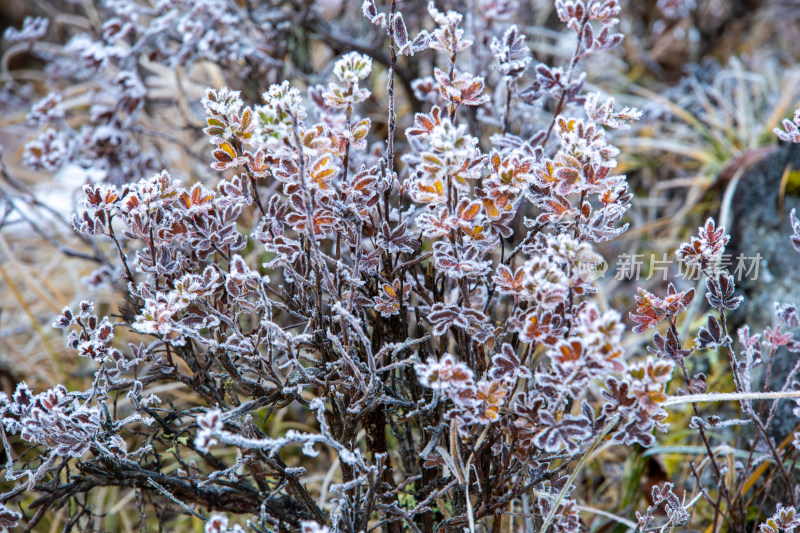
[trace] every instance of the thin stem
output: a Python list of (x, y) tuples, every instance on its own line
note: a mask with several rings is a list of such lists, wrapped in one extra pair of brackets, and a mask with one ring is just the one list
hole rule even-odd
[(732, 393), (714, 393), (692, 394), (677, 396), (672, 396), (659, 405), (663, 407), (691, 403), (734, 401), (761, 400), (772, 400), (788, 398), (800, 398), (800, 391), (784, 391), (780, 392), (752, 392), (744, 393), (740, 392)]
[[(710, 444), (709, 440), (702, 425), (698, 425), (698, 432), (705, 447), (710, 463), (713, 468), (715, 477), (720, 489), (720, 493), (727, 501), (729, 508), (733, 508), (733, 503), (722, 473)], [(680, 339), (674, 318), (670, 317), (669, 320), (670, 327), (680, 346)], [(681, 367), (685, 377), (686, 383), (690, 383), (690, 377), (683, 358), (679, 358), (678, 362)], [(702, 418), (696, 401), (690, 401), (694, 413), (697, 418)], [(685, 398), (690, 395), (680, 397)]]
[(563, 88), (552, 119), (550, 123), (544, 138), (541, 143), (541, 146), (544, 147), (549, 139), (557, 120), (564, 108), (566, 96), (566, 89), (570, 86), (576, 66), (581, 57), (580, 53), (580, 49), (583, 39), (586, 26), (589, 22), (589, 11), (587, 10), (581, 22), (580, 30), (578, 34), (576, 46), (571, 59), (565, 83)]
[(394, 144), (396, 124), (395, 93), (394, 89), (395, 81), (395, 75), (397, 56), (397, 47), (394, 32), (394, 21), (397, 11), (397, 0), (391, 0), (389, 23), (390, 43), (390, 55), (387, 90), (389, 102), (388, 117), (387, 157), (389, 168), (389, 179), (394, 180)]
[[(108, 225), (109, 235), (115, 244), (121, 261), (125, 270), (128, 281), (132, 283), (134, 282), (134, 278), (128, 266), (127, 262), (126, 257), (117, 238), (113, 229), (112, 220), (113, 222), (113, 216), (108, 216)], [(155, 260), (155, 256), (153, 259)]]
[(620, 415), (615, 415), (606, 425), (602, 431), (598, 435), (592, 443), (588, 450), (582, 455), (578, 464), (568, 479), (566, 483), (556, 499), (552, 504), (551, 509), (542, 526), (539, 533), (545, 533), (552, 522), (560, 504), (570, 489), (576, 477), (582, 470), (588, 458), (597, 447), (616, 425)]

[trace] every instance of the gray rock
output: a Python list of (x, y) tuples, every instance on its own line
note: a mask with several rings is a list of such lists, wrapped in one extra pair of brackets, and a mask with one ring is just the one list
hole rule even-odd
[[(733, 273), (739, 255), (748, 258), (760, 257), (757, 276), (752, 273), (737, 278), (737, 292), (745, 296), (745, 302), (730, 316), (732, 337), (739, 327), (747, 323), (754, 334), (767, 327), (774, 327), (776, 323), (774, 308), (775, 302), (800, 304), (800, 253), (794, 250), (790, 241), (791, 229), (789, 212), (794, 208), (800, 212), (800, 197), (787, 194), (779, 211), (779, 199), (782, 175), (789, 164), (793, 170), (800, 169), (800, 144), (783, 145), (747, 170), (738, 184), (731, 207), (732, 215), (731, 241), (728, 248), (733, 260), (729, 270)], [(792, 412), (795, 402), (785, 400), (780, 402), (772, 430), (777, 442), (783, 440), (800, 422)], [(781, 388), (788, 373), (798, 359), (798, 355), (782, 349), (777, 352), (773, 365), (771, 384), (773, 390)]]

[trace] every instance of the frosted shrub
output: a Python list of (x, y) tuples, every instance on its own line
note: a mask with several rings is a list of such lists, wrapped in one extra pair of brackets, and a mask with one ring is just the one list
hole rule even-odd
[[(427, 5), (428, 19), (411, 28), (397, 2), (385, 7), (366, 0), (362, 13), (388, 40), (388, 65), (380, 69), (360, 50), (336, 58), (328, 82), (305, 90), (287, 81), (266, 87), (258, 103), (227, 87), (210, 88), (202, 100), (215, 183), (183, 182), (140, 152), (125, 126), (143, 107), (147, 91), (137, 73), (135, 50), (112, 44), (125, 35), (163, 43), (172, 51), (167, 64), (205, 60), (277, 69), (263, 43), (278, 41), (231, 27), (239, 15), (228, 2), (159, 2), (155, 13), (141, 13), (137, 3), (114, 2), (120, 16), (105, 23), (104, 43), (77, 37), (70, 46), (91, 69), (126, 66), (107, 89), (118, 103), (92, 111), (97, 118), (81, 131), (49, 127), (25, 149), (30, 166), (55, 169), (65, 157), (85, 161), (126, 154), (108, 166), (108, 180), (86, 185), (73, 227), (115, 255), (115, 269), (126, 300), (118, 315), (97, 316), (90, 301), (64, 310), (54, 325), (65, 330), (68, 347), (94, 363), (94, 380), (86, 391), (71, 391), (61, 385), (36, 393), (23, 384), (0, 404), (8, 481), (24, 480), (1, 497), (0, 525), (36, 524), (48, 509), (67, 511), (74, 527), (89, 529), (93, 513), (84, 496), (102, 486), (134, 489), (144, 529), (149, 515), (167, 524), (170, 510), (205, 520), (205, 531), (457, 531), (499, 527), (514, 517), (529, 530), (579, 531), (585, 522), (577, 476), (600, 444), (650, 448), (669, 427), (667, 406), (691, 403), (693, 424), (708, 452), (708, 462), (696, 476), (698, 496), (715, 492), (730, 505), (724, 519), (735, 529), (745, 522), (726, 483), (727, 467), (744, 477), (756, 464), (723, 464), (712, 449), (711, 428), (750, 423), (778, 469), (786, 498), (762, 531), (793, 530), (798, 496), (786, 467), (788, 452), (777, 448), (768, 430), (775, 408), (755, 407), (754, 368), (771, 362), (778, 350), (800, 351), (792, 335), (777, 328), (759, 335), (740, 329), (736, 350), (726, 317), (740, 304), (731, 275), (716, 266), (729, 238), (711, 219), (675, 255), (704, 274), (711, 313), (692, 344), (678, 325), (696, 293), (671, 286), (659, 296), (640, 288), (632, 314), (634, 336), (656, 329), (647, 355), (626, 349), (627, 330), (620, 312), (609, 308), (583, 263), (602, 259), (596, 246), (623, 235), (632, 198), (608, 129), (625, 128), (641, 114), (597, 93), (585, 93), (581, 63), (620, 44), (617, 0), (556, 1), (557, 16), (575, 36), (575, 51), (565, 66), (536, 64), (518, 27), (505, 23), (499, 7), (469, 14), (481, 35), (471, 35), (462, 14)], [(711, 399), (703, 373), (690, 374), (684, 360), (696, 349), (718, 349), (729, 355), (743, 420), (703, 416), (697, 403)], [(694, 500), (678, 497), (669, 483), (653, 488), (650, 508), (636, 515), (638, 531), (686, 524)], [(419, 112), (399, 131), (397, 76), (418, 57), (426, 57), (411, 85)], [(38, 124), (57, 124), (64, 119), (60, 94), (35, 103), (30, 118)], [(305, 429), (270, 430), (278, 412), (300, 419)], [(33, 21), (9, 39), (36, 39), (46, 24)], [(366, 104), (381, 107), (388, 128), (376, 132)], [(139, 344), (115, 345), (115, 332), (128, 329), (140, 334)], [(800, 325), (795, 307), (778, 307), (785, 328)], [(778, 395), (796, 396), (796, 368)], [(187, 393), (178, 399), (156, 389), (171, 382)], [(255, 27), (278, 32), (284, 27), (271, 19)], [(119, 147), (101, 156), (92, 146)]]

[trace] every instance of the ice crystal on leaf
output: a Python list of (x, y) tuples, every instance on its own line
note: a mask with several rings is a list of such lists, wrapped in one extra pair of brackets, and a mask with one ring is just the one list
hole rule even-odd
[(11, 43), (26, 42), (36, 41), (42, 38), (46, 35), (49, 24), (49, 20), (42, 17), (31, 17), (29, 16), (24, 19), (22, 29), (18, 29), (11, 27), (7, 28), (4, 34), (4, 39)]
[(704, 270), (716, 264), (720, 258), (728, 241), (731, 236), (725, 234), (725, 228), (717, 228), (713, 218), (709, 218), (703, 226), (699, 228), (699, 235), (691, 238), (690, 243), (685, 243), (677, 250), (676, 254), (678, 258), (689, 266), (695, 267)]
[(244, 533), (245, 530), (240, 526), (236, 524), (231, 528), (228, 527), (229, 519), (223, 515), (214, 514), (209, 518), (204, 527), (204, 533)]
[(759, 526), (760, 533), (779, 533), (784, 532), (789, 533), (793, 532), (800, 527), (800, 517), (794, 508), (786, 507), (782, 504), (778, 503), (775, 513), (766, 521)]
[(782, 123), (784, 129), (783, 131), (778, 128), (773, 129), (774, 134), (780, 139), (786, 142), (800, 143), (800, 107), (794, 113), (792, 120), (784, 119)]

